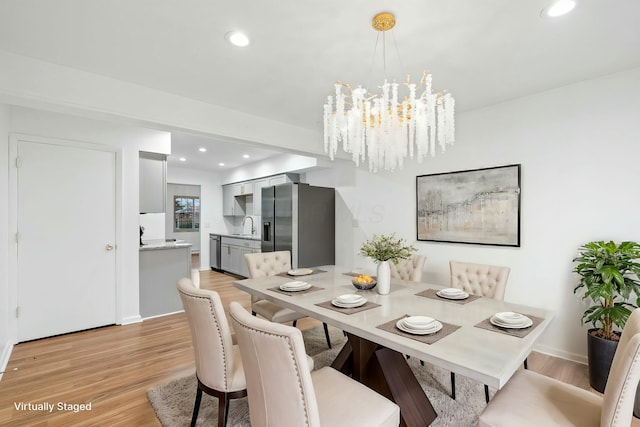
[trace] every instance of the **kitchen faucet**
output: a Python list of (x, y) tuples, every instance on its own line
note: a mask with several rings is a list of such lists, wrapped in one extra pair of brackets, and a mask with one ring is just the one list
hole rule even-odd
[(251, 234), (252, 236), (255, 232), (256, 231), (254, 227), (254, 222), (252, 217), (247, 215), (247, 216), (244, 217), (242, 221), (242, 226), (244, 230), (245, 220), (246, 222), (247, 218), (251, 220)]

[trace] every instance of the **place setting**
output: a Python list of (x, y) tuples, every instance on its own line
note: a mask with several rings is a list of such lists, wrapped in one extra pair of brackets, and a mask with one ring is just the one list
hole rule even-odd
[(293, 277), (306, 276), (310, 275), (323, 273), (326, 272), (325, 270), (308, 268), (298, 268), (296, 269), (291, 269), (286, 272), (277, 274), (277, 276), (284, 277)]
[(400, 330), (411, 334), (420, 335), (427, 335), (435, 333), (442, 329), (443, 325), (438, 321), (430, 317), (424, 316), (409, 316), (400, 319), (396, 323), (396, 327)]
[(420, 292), (415, 295), (425, 297), (437, 300), (446, 300), (453, 303), (464, 304), (474, 301), (482, 297), (476, 295), (472, 295), (468, 293), (461, 289), (455, 288), (445, 288), (440, 290), (432, 289), (428, 289)]
[(332, 309), (336, 311), (344, 312), (347, 314), (351, 314), (379, 306), (379, 304), (369, 302), (366, 298), (361, 295), (353, 294), (344, 294), (334, 298), (332, 300), (317, 304), (315, 305)]
[(405, 315), (403, 317), (390, 321), (378, 326), (379, 329), (399, 335), (406, 336), (427, 344), (431, 344), (443, 338), (461, 327), (459, 326), (439, 321), (431, 317), (423, 315)]
[(303, 294), (324, 289), (313, 285), (307, 282), (301, 281), (292, 281), (281, 284), (280, 286), (271, 288), (269, 290), (273, 291), (290, 296), (296, 294)]
[(477, 327), (507, 334), (520, 337), (526, 336), (536, 326), (544, 320), (534, 316), (530, 316), (515, 312), (498, 312), (474, 326)]

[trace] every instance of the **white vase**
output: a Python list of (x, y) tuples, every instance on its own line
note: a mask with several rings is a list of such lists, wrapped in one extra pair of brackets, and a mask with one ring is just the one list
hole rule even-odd
[(390, 268), (389, 261), (382, 261), (378, 263), (377, 270), (377, 290), (378, 294), (384, 295), (389, 294), (390, 290)]

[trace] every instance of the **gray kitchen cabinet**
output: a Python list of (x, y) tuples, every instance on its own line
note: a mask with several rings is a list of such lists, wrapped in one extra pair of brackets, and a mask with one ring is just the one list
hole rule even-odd
[(182, 278), (191, 276), (191, 245), (178, 247), (163, 247), (156, 249), (149, 249), (141, 248), (139, 254), (139, 303), (141, 317), (145, 318), (172, 313), (183, 310), (183, 306), (176, 288), (176, 283)]
[(245, 253), (253, 253), (260, 252), (260, 241), (247, 239), (237, 238), (222, 236), (222, 244), (221, 269), (228, 272), (248, 278), (249, 274), (244, 257)]
[(139, 213), (164, 213), (166, 204), (166, 156), (163, 154), (144, 152), (139, 152)]

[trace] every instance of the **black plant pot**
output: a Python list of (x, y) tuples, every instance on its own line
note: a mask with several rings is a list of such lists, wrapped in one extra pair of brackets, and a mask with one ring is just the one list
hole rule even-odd
[(618, 342), (598, 337), (591, 333), (597, 329), (590, 329), (588, 332), (588, 356), (589, 378), (590, 386), (599, 392), (604, 393), (605, 388), (611, 366)]
[[(590, 329), (588, 332), (588, 362), (590, 386), (599, 392), (604, 393), (605, 388), (614, 356), (618, 345), (618, 341), (609, 340), (596, 336), (591, 333), (597, 329)], [(633, 414), (636, 418), (640, 418), (640, 388), (637, 388)]]

